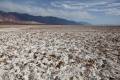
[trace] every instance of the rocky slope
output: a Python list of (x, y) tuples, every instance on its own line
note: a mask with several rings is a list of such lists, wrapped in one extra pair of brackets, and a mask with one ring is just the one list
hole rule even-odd
[(36, 31), (22, 31), (18, 32), (12, 31), (14, 32), (0, 32), (0, 80), (120, 80), (120, 34), (115, 32), (56, 32)]

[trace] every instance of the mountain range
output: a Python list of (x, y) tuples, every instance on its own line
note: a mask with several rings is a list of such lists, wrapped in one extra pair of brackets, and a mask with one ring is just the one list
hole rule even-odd
[(45, 16), (47, 17), (43, 16), (35, 16), (27, 14), (20, 13), (14, 12), (8, 12), (0, 11), (0, 24), (40, 24), (55, 25), (87, 25), (90, 23), (84, 22), (77, 22), (65, 19), (51, 16)]

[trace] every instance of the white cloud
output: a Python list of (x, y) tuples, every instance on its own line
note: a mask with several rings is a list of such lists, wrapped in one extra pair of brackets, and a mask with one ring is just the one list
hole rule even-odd
[(84, 6), (85, 8), (84, 4), (80, 3), (71, 2), (71, 4), (69, 0), (69, 2), (67, 1), (62, 2), (56, 1), (55, 2), (51, 2), (51, 5), (54, 7), (66, 9), (79, 9), (79, 10), (83, 8)]
[(72, 1), (65, 1), (59, 2), (61, 1), (54, 1), (56, 2), (52, 2), (51, 5), (55, 7), (58, 7), (72, 9), (83, 9), (96, 6), (103, 5), (107, 4), (109, 2), (102, 1), (91, 3), (84, 3), (86, 2), (82, 3), (84, 2)]
[(110, 8), (116, 8), (120, 7), (120, 3), (110, 3), (112, 4), (108, 4), (107, 7)]
[(120, 14), (120, 3), (115, 3), (114, 1), (116, 0), (112, 0), (100, 1), (94, 0), (93, 2), (89, 2), (83, 1), (85, 2), (77, 1), (56, 1), (51, 3), (52, 6), (61, 8), (65, 9), (76, 10), (85, 11), (89, 13), (90, 15), (90, 12), (94, 12), (92, 13), (97, 12), (99, 13), (100, 12), (104, 14), (114, 15), (119, 16)]
[(120, 16), (120, 10), (115, 8), (113, 8), (106, 10), (106, 12), (104, 13), (117, 16)]

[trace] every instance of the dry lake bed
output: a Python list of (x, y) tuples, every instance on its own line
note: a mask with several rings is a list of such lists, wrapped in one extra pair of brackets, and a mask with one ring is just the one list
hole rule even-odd
[(0, 80), (120, 80), (120, 27), (103, 27), (89, 26), (61, 25), (0, 25)]

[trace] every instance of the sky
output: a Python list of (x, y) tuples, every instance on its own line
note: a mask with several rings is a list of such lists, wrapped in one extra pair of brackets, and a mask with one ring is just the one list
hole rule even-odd
[(120, 25), (120, 0), (0, 0), (0, 10), (8, 12), (14, 12), (25, 13), (36, 16), (51, 16), (63, 18), (70, 20), (76, 21), (78, 22), (83, 21), (88, 22), (92, 24), (99, 25), (103, 24), (114, 25)]

